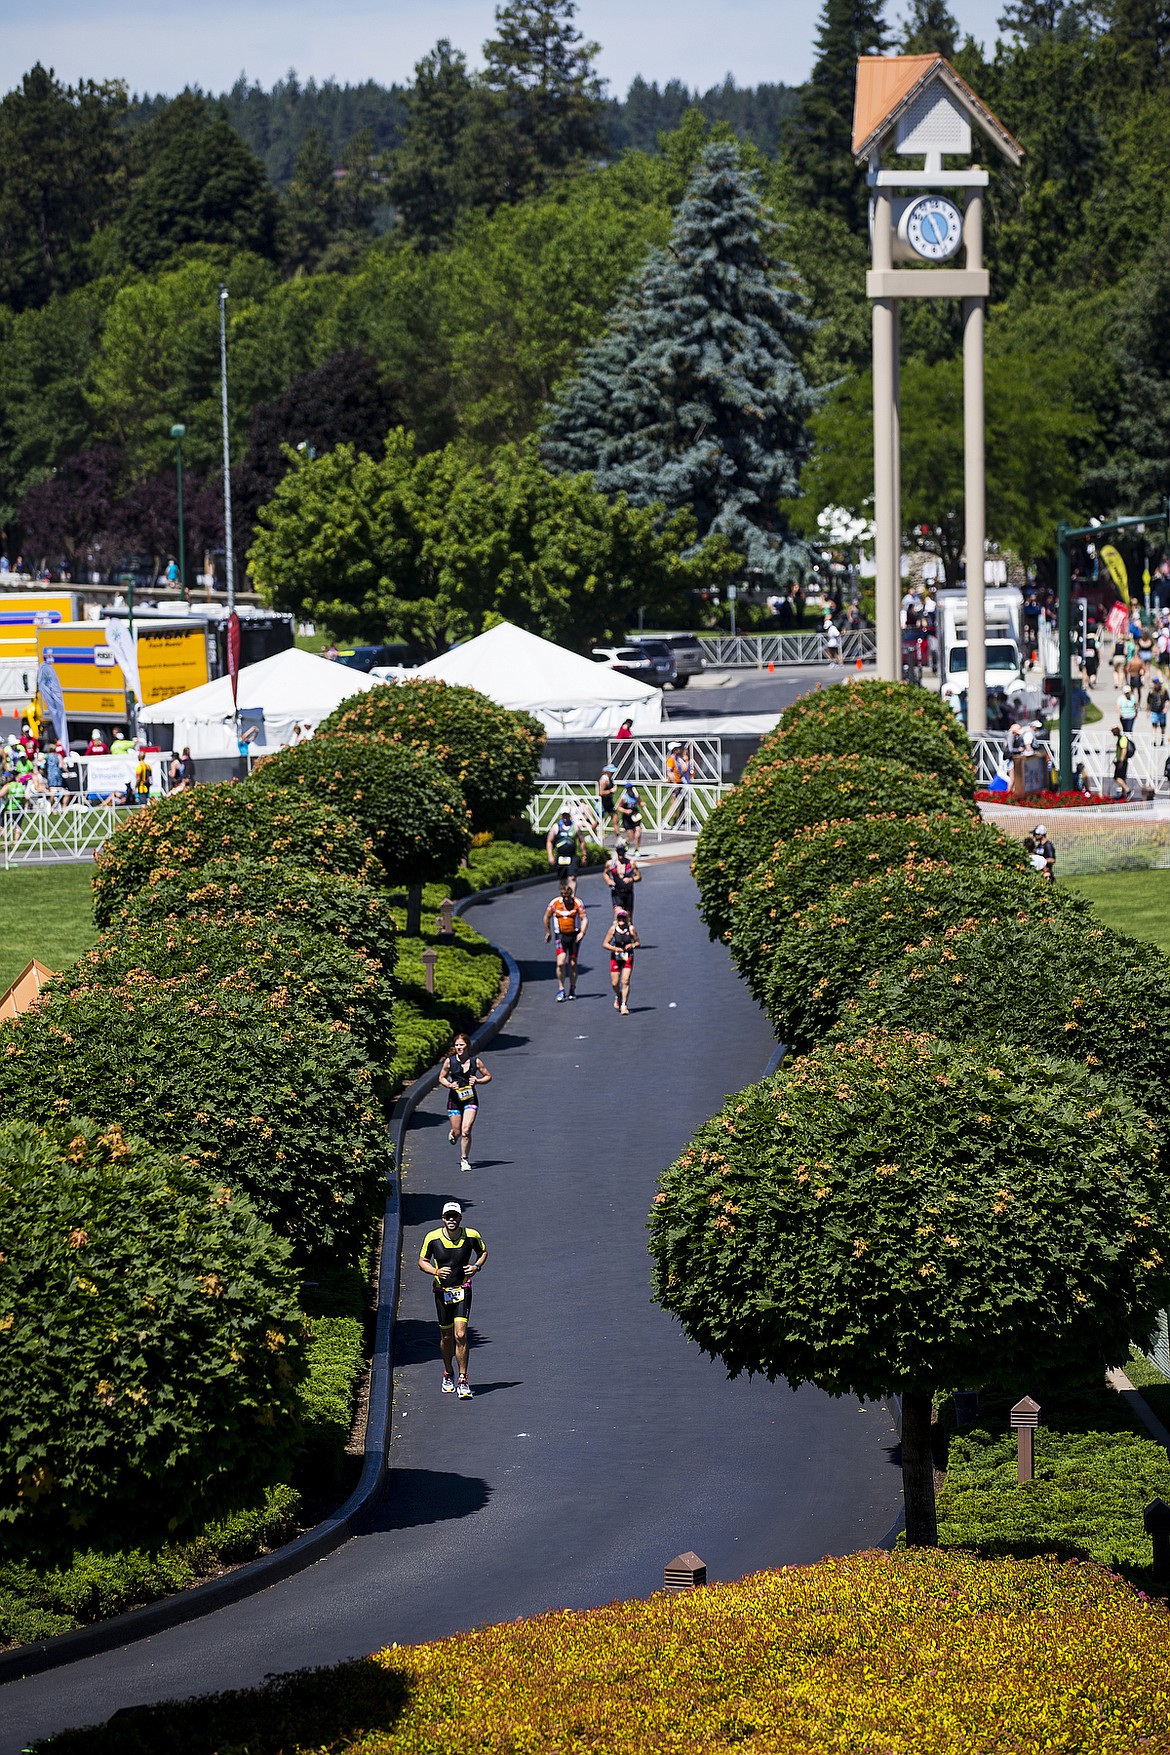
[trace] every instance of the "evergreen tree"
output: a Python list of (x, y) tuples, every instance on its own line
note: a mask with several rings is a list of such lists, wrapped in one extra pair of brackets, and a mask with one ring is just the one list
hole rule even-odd
[(481, 100), (467, 68), (465, 56), (442, 38), (433, 51), (416, 64), (414, 85), (404, 94), (405, 116), (400, 147), (390, 156), (386, 193), (396, 210), (403, 234), (427, 250), (449, 240), (459, 213), (478, 204), (483, 193), (477, 168), (469, 152), (472, 121)]
[(792, 354), (808, 327), (771, 251), (771, 232), (753, 176), (742, 169), (736, 146), (717, 141), (705, 149), (675, 221), (669, 251), (653, 251), (637, 281), (617, 307), (606, 335), (585, 353), (579, 372), (550, 410), (542, 444), (549, 466), (566, 472), (593, 471), (596, 487), (610, 495), (624, 494), (638, 507), (662, 502), (669, 511), (687, 508), (694, 514), (700, 536), (723, 534), (751, 570), (781, 578), (803, 562), (804, 548), (791, 538), (779, 502), (794, 496), (807, 447), (806, 423), (815, 401)]
[(908, 55), (941, 54), (949, 60), (953, 57), (958, 42), (959, 24), (943, 0), (912, 0), (910, 11), (904, 23), (900, 46), (901, 52)]
[(158, 268), (189, 244), (220, 244), (266, 256), (272, 254), (275, 222), (275, 200), (261, 165), (221, 113), (190, 116), (190, 124), (177, 131), (153, 161), (127, 206), (121, 225), (122, 246), (131, 264), (146, 273)]
[(500, 149), (497, 161), (501, 200), (544, 189), (556, 174), (603, 152), (603, 89), (592, 65), (600, 45), (584, 41), (573, 23), (576, 0), (509, 0), (496, 10), (497, 35), (485, 44), (484, 88), (497, 100), (491, 135)]
[(1015, 37), (1028, 45), (1060, 31), (1063, 35), (1081, 27), (1091, 9), (1083, 0), (1010, 0), (997, 20), (999, 30)]
[(1170, 488), (1170, 224), (1168, 220), (1130, 281), (1117, 317), (1115, 348), (1120, 398), (1112, 444), (1104, 459), (1098, 477), (1107, 504), (1118, 514), (1138, 513), (1163, 503)]
[(811, 79), (803, 90), (792, 137), (791, 155), (805, 198), (815, 207), (835, 212), (859, 230), (867, 224), (868, 200), (863, 176), (854, 163), (851, 145), (857, 58), (885, 52), (888, 37), (882, 17), (882, 0), (824, 0)]
[(339, 207), (332, 156), (320, 128), (314, 127), (309, 130), (297, 156), (294, 175), (283, 196), (281, 206), (282, 256), (286, 269), (311, 271), (320, 265), (338, 229)]

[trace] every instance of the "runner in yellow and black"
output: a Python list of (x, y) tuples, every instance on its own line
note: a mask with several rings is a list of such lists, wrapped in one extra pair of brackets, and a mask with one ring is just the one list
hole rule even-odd
[[(460, 1399), (471, 1399), (473, 1393), (468, 1380), (469, 1344), (468, 1330), (472, 1300), (471, 1278), (481, 1270), (487, 1258), (487, 1247), (479, 1231), (463, 1226), (461, 1205), (452, 1199), (443, 1206), (442, 1226), (427, 1233), (420, 1249), (418, 1268), (432, 1276), (443, 1366), (442, 1393), (457, 1392)], [(458, 1383), (453, 1375), (453, 1366), (458, 1366)]]
[[(575, 999), (578, 969), (578, 951), (588, 927), (587, 911), (576, 894), (573, 880), (565, 877), (558, 896), (549, 903), (544, 916), (546, 944), (551, 941), (555, 928), (556, 936), (557, 1003)], [(569, 987), (566, 996), (566, 979)]]

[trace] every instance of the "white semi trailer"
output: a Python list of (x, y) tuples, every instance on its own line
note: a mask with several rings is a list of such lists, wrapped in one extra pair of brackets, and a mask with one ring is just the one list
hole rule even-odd
[[(985, 591), (986, 670), (987, 688), (1003, 688), (1009, 696), (1026, 692), (1024, 676), (1023, 596), (1017, 587), (1002, 587)], [(961, 694), (968, 686), (968, 639), (967, 596), (965, 589), (943, 588), (936, 593), (941, 693), (958, 714)]]

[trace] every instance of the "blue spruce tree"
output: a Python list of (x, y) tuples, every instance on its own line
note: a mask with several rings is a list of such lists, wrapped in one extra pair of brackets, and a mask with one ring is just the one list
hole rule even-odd
[(794, 293), (782, 283), (787, 271), (773, 256), (773, 228), (765, 213), (753, 176), (742, 168), (736, 145), (719, 141), (705, 148), (679, 209), (667, 251), (652, 251), (639, 275), (614, 308), (606, 334), (584, 353), (577, 373), (550, 408), (542, 437), (542, 454), (549, 467), (569, 473), (592, 471), (598, 489), (644, 507), (661, 501), (671, 513), (686, 506), (694, 513), (700, 537), (720, 532), (742, 556), (746, 568), (779, 580), (801, 570), (807, 551), (789, 532), (779, 502), (796, 496), (801, 466), (808, 453), (806, 422), (816, 403), (792, 352), (809, 329)]

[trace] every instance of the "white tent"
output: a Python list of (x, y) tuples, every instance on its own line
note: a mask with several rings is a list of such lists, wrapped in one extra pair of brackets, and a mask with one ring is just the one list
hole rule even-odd
[(416, 675), (474, 687), (503, 706), (530, 711), (554, 735), (593, 734), (612, 735), (628, 717), (637, 731), (653, 731), (663, 720), (661, 691), (567, 650), (508, 623), (503, 623), (421, 667)]
[[(376, 686), (372, 677), (342, 664), (291, 648), (241, 669), (238, 675), (238, 704), (241, 731), (256, 727), (255, 751), (273, 750), (291, 741), (295, 724), (311, 733), (324, 717), (348, 697)], [(173, 749), (190, 748), (193, 757), (235, 756), (238, 750), (230, 678), (224, 676), (143, 710), (142, 717), (149, 724), (173, 726)]]

